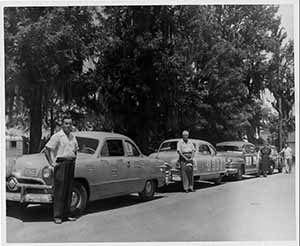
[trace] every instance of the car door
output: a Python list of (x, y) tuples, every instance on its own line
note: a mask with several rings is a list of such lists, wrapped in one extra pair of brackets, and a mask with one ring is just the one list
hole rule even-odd
[(123, 143), (123, 140), (115, 138), (111, 139), (107, 138), (109, 139), (105, 139), (100, 152), (99, 164), (100, 166), (97, 170), (97, 175), (105, 175), (105, 182), (99, 183), (97, 191), (100, 196), (108, 196), (112, 195), (121, 194), (127, 189), (123, 186), (126, 184), (126, 172), (124, 160), (125, 154)]
[(146, 171), (147, 167), (145, 167), (145, 162), (144, 158), (136, 146), (132, 141), (128, 140), (124, 140), (125, 152), (125, 161), (127, 170), (127, 182), (126, 186), (129, 190), (131, 192), (141, 191), (142, 190), (145, 183), (146, 175)]

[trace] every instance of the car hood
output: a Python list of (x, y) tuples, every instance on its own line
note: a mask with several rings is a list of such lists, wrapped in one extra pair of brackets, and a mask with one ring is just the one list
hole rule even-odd
[[(16, 160), (15, 164), (10, 166), (7, 171), (13, 172), (15, 175), (20, 176), (29, 176), (36, 177), (41, 176), (41, 172), (44, 167), (49, 166), (49, 165), (44, 153), (35, 153), (37, 154), (32, 154), (24, 155)], [(91, 155), (82, 153), (78, 153), (76, 161), (76, 164), (78, 164), (82, 162), (82, 161), (91, 157)]]

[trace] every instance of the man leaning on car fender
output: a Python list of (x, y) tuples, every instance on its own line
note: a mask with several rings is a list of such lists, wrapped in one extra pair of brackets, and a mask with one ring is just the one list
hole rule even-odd
[(76, 138), (71, 134), (72, 126), (72, 120), (70, 115), (66, 115), (63, 119), (62, 129), (53, 135), (48, 142), (45, 147), (44, 152), (49, 163), (54, 169), (54, 199), (53, 210), (54, 222), (58, 224), (62, 223), (62, 220), (66, 219), (72, 221), (76, 219), (70, 216), (70, 208), (72, 192), (72, 186), (73, 182), (75, 165), (75, 161), (78, 149), (78, 144)]

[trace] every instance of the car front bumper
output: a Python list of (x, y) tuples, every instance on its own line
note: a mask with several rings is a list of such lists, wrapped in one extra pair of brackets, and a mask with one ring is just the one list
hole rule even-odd
[[(52, 186), (44, 185), (38, 185), (22, 184), (18, 184), (19, 190), (18, 192), (13, 192), (7, 191), (6, 194), (6, 199), (7, 201), (11, 201), (23, 203), (52, 203), (53, 201), (53, 195), (48, 191), (53, 188)], [(33, 188), (34, 189), (40, 192), (35, 193), (31, 192)]]
[(6, 199), (7, 201), (11, 201), (23, 203), (51, 203), (53, 202), (52, 195), (50, 194), (40, 194), (28, 193), (22, 196), (21, 193), (6, 192)]
[(238, 173), (238, 168), (226, 168), (226, 174), (227, 176), (232, 175), (234, 175)]

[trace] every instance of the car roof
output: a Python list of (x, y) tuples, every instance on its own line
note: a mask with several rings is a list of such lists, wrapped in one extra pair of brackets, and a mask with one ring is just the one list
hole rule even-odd
[(102, 139), (112, 137), (122, 138), (131, 139), (124, 135), (116, 133), (100, 131), (78, 131), (76, 132), (72, 132), (72, 133), (74, 136), (83, 137), (98, 139)]
[(217, 143), (216, 146), (221, 146), (219, 145), (228, 146), (236, 146), (241, 147), (245, 145), (246, 144), (252, 145), (254, 146), (253, 144), (249, 142), (239, 141), (225, 141), (223, 142)]
[[(210, 144), (210, 143), (204, 140), (196, 139), (189, 138), (189, 140), (192, 140), (190, 141), (195, 142), (199, 144)], [(167, 142), (178, 141), (182, 139), (183, 138), (175, 138), (173, 139), (168, 139), (164, 141), (163, 142), (163, 143)]]

